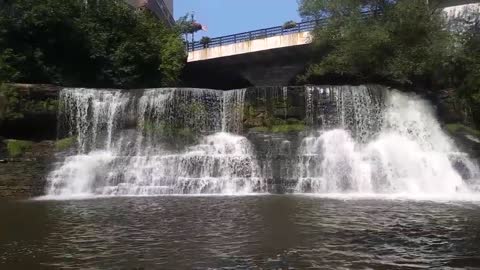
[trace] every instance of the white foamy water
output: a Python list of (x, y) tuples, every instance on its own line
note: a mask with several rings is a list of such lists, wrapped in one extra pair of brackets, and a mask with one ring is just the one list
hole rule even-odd
[[(255, 148), (246, 137), (232, 133), (242, 133), (246, 90), (219, 91), (206, 89), (152, 89), (133, 91), (80, 89), (64, 89), (60, 96), (59, 130), (64, 130), (64, 135), (77, 136), (77, 149), (58, 163), (48, 177), (47, 198), (87, 198), (93, 196), (117, 196), (194, 195), (210, 194), (221, 195), (234, 195), (264, 193), (270, 189), (267, 172), (275, 168), (259, 167)], [(390, 198), (475, 198), (480, 180), (480, 171), (478, 165), (461, 152), (444, 132), (436, 119), (429, 103), (415, 96), (377, 86), (305, 87), (306, 121), (315, 131), (302, 138), (296, 156), (291, 156), (293, 165), (283, 171), (297, 181), (295, 192), (342, 198), (348, 197), (357, 198), (375, 196)], [(253, 89), (260, 92), (259, 98), (277, 95), (285, 104), (285, 119), (287, 115), (288, 88), (274, 89)], [(291, 148), (298, 144), (285, 140), (278, 147)]]
[[(239, 131), (243, 118), (243, 106), (245, 90), (235, 90), (226, 92), (200, 89), (152, 89), (139, 93), (110, 90), (76, 89), (64, 89), (61, 95), (61, 108), (60, 119), (69, 134), (77, 136), (78, 144), (77, 154), (65, 158), (49, 176), (48, 195), (62, 197), (84, 197), (90, 195), (151, 195), (174, 194), (246, 194), (254, 192), (263, 192), (265, 188), (251, 144), (245, 137), (231, 134), (226, 131)], [(173, 131), (196, 135), (206, 133), (195, 144), (182, 150), (170, 149), (164, 139)]]
[[(331, 91), (331, 97), (336, 100), (339, 120), (333, 124), (337, 127), (333, 129), (325, 128), (304, 139), (299, 150), (299, 160), (295, 174), (299, 180), (296, 188), (296, 192), (309, 192), (321, 194), (401, 194), (415, 197), (424, 195), (439, 196), (453, 196), (458, 194), (471, 192), (468, 185), (454, 167), (455, 162), (461, 162), (472, 177), (479, 177), (478, 169), (465, 154), (460, 152), (449, 137), (443, 132), (428, 103), (414, 96), (401, 93), (397, 91), (386, 91), (385, 101), (382, 103), (364, 98), (354, 98), (359, 95), (372, 96), (368, 87), (360, 87), (350, 99), (345, 96), (352, 90), (338, 87)], [(362, 131), (365, 127), (374, 127), (381, 123), (375, 135)], [(354, 111), (353, 121), (345, 121), (343, 115), (353, 115), (348, 111)], [(371, 112), (364, 107), (381, 108), (378, 112)], [(315, 89), (323, 94), (326, 89)], [(351, 102), (345, 107), (345, 98)], [(353, 131), (358, 136), (351, 136)]]

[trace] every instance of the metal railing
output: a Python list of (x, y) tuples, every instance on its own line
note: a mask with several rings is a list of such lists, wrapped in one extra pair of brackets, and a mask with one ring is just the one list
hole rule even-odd
[(312, 20), (298, 23), (294, 26), (290, 27), (283, 26), (279, 26), (246, 32), (236, 34), (213, 38), (207, 43), (203, 43), (199, 41), (191, 42), (187, 43), (189, 52), (203, 49), (208, 48), (221, 46), (254, 40), (258, 39), (262, 39), (270, 37), (286, 35), (294, 33), (299, 33), (314, 30), (315, 27), (324, 24), (326, 20)]

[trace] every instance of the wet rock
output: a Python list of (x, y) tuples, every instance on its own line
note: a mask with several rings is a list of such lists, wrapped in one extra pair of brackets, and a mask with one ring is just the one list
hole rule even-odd
[(8, 154), (4, 154), (0, 160), (0, 198), (17, 199), (23, 199), (43, 195), (46, 182), (46, 178), (53, 165), (55, 145), (53, 141), (43, 141), (41, 142), (31, 144), (31, 149), (18, 157), (9, 157)]
[(464, 108), (459, 104), (455, 98), (455, 89), (445, 89), (438, 92), (435, 101), (435, 105), (437, 106), (437, 110), (438, 116), (443, 122), (448, 123), (465, 122), (467, 118)]
[(480, 131), (459, 123), (454, 124), (450, 124), (444, 125), (445, 129), (454, 140), (461, 150), (469, 154), (472, 158), (480, 159)]

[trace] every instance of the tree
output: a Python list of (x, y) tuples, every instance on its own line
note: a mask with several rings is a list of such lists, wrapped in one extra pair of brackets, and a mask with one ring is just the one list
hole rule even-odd
[(468, 30), (461, 34), (461, 44), (463, 44), (461, 51), (457, 54), (452, 67), (450, 76), (455, 85), (459, 86), (458, 97), (470, 110), (472, 118), (477, 127), (480, 127), (480, 20), (478, 20), (470, 26)]
[(304, 19), (314, 19), (322, 22), (313, 33), (315, 52), (314, 61), (302, 80), (320, 80), (331, 77), (335, 77), (362, 82), (376, 81), (389, 82), (397, 84), (432, 86), (437, 68), (442, 66), (452, 51), (453, 43), (449, 33), (446, 29), (443, 18), (439, 12), (431, 9), (424, 0), (406, 0), (402, 1), (378, 0), (301, 0), (299, 10)]
[(191, 36), (191, 41), (192, 47), (195, 39), (194, 34), (197, 32), (204, 29), (201, 23), (196, 22), (194, 18), (194, 14), (187, 13), (176, 21), (176, 28), (180, 33), (184, 34), (185, 40), (188, 49), (189, 44), (188, 37), (188, 34), (192, 35)]
[(20, 0), (10, 2), (0, 12), (0, 75), (0, 80), (36, 83), (47, 83), (101, 87), (151, 87), (171, 85), (177, 81), (186, 58), (179, 32), (166, 26), (147, 11), (135, 10), (120, 0), (105, 1), (63, 0)]

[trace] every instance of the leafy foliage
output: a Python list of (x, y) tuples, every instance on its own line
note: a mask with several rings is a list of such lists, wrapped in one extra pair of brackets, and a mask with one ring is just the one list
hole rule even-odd
[(461, 40), (464, 45), (454, 60), (454, 63), (451, 68), (451, 73), (450, 80), (459, 85), (460, 90), (458, 94), (459, 98), (465, 103), (466, 107), (470, 109), (470, 112), (477, 127), (480, 127), (480, 21), (476, 21), (461, 37)]
[[(438, 10), (428, 5), (428, 1), (420, 0), (300, 0), (299, 13), (306, 19), (321, 22), (314, 32), (314, 40), (315, 54), (308, 70), (300, 79), (306, 82), (326, 82), (331, 83), (332, 79), (362, 83), (369, 82), (377, 82), (428, 89), (451, 88), (457, 89), (456, 98), (458, 103), (472, 119), (476, 126), (480, 128), (480, 20), (477, 15), (476, 21), (460, 20), (460, 26), (451, 20), (447, 25), (446, 17)], [(464, 24), (471, 26), (468, 30), (463, 28)]]
[(360, 81), (386, 81), (398, 84), (413, 84), (425, 86), (432, 86), (438, 67), (442, 67), (453, 50), (453, 40), (450, 33), (446, 30), (443, 18), (438, 11), (432, 10), (424, 0), (389, 1), (385, 0), (301, 0), (300, 5), (300, 13), (306, 19), (323, 20), (325, 24), (317, 28), (314, 34), (315, 47), (317, 51), (315, 61), (310, 67), (303, 80), (321, 79), (323, 77), (333, 76)]
[(188, 13), (176, 20), (176, 27), (179, 31), (180, 33), (185, 34), (193, 34), (198, 31), (202, 30), (202, 25), (194, 20), (193, 14)]
[(205, 46), (206, 46), (211, 42), (211, 38), (206, 36), (204, 36), (200, 39), (200, 43)]
[(55, 98), (48, 98), (40, 100), (35, 99), (31, 98), (24, 94), (20, 93), (18, 89), (7, 84), (0, 83), (0, 120), (13, 120), (22, 119), (26, 114), (43, 113), (56, 113), (58, 108), (58, 100)]
[(183, 67), (185, 55), (180, 33), (167, 27), (147, 11), (134, 10), (121, 0), (104, 1), (64, 0), (20, 0), (8, 2), (0, 11), (0, 80), (36, 83), (51, 83), (67, 85), (81, 85), (103, 87), (138, 87), (170, 85), (175, 83)]
[(297, 27), (297, 23), (294, 21), (290, 21), (292, 20), (285, 22), (282, 27), (284, 29), (291, 29)]
[(22, 99), (17, 91), (8, 86), (4, 84), (0, 84), (0, 122), (6, 119), (10, 120), (22, 118), (23, 116), (21, 106), (22, 108)]

